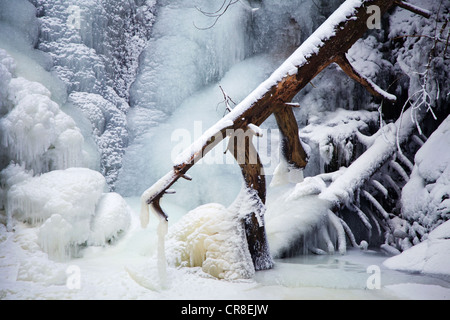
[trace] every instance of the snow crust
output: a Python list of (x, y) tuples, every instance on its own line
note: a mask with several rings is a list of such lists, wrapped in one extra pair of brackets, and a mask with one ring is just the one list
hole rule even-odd
[[(65, 20), (68, 6), (79, 1), (33, 1), (41, 18), (36, 19), (36, 9), (26, 0), (0, 1), (0, 43), (10, 54), (0, 49), (0, 114), (3, 120), (24, 100), (22, 112), (29, 112), (31, 96), (36, 98), (39, 113), (55, 119), (75, 130), (57, 135), (44, 154), (59, 169), (77, 159), (79, 153), (63, 153), (71, 143), (80, 146), (76, 133), (91, 134), (102, 154), (102, 171), (108, 182), (97, 172), (81, 169), (57, 170), (34, 177), (43, 162), (30, 161), (35, 145), (21, 141), (24, 164), (13, 164), (0, 171), (0, 210), (6, 205), (7, 212), (0, 212), (0, 299), (109, 299), (226, 298), (231, 299), (366, 298), (448, 298), (448, 282), (422, 277), (427, 284), (415, 283), (417, 277), (382, 269), (383, 289), (374, 291), (365, 289), (367, 265), (380, 264), (384, 257), (371, 260), (372, 251), (359, 252), (364, 258), (362, 264), (348, 249), (346, 256), (306, 256), (303, 261), (277, 260), (274, 270), (255, 273), (245, 246), (245, 235), (240, 221), (248, 210), (237, 211), (221, 204), (209, 204), (196, 209), (179, 221), (176, 206), (168, 204), (171, 224), (166, 257), (160, 257), (165, 250), (155, 252), (165, 234), (165, 227), (141, 229), (139, 225), (139, 198), (134, 212), (130, 212), (121, 195), (105, 192), (106, 183), (114, 185), (123, 158), (127, 163), (127, 170), (119, 183), (121, 193), (139, 194), (153, 179), (167, 172), (165, 155), (174, 143), (161, 137), (171, 135), (173, 128), (190, 128), (191, 120), (203, 119), (205, 128), (224, 115), (219, 103), (222, 96), (216, 85), (218, 80), (235, 101), (242, 99), (271, 72), (285, 53), (274, 50), (279, 58), (265, 54), (248, 59), (252, 53), (266, 53), (267, 46), (286, 43), (294, 48), (322, 17), (310, 14), (315, 5), (308, 0), (301, 4), (275, 1), (263, 1), (264, 7), (250, 14), (258, 33), (273, 36), (247, 42), (245, 31), (249, 16), (238, 6), (203, 40), (192, 27), (187, 6), (193, 7), (190, 1), (160, 1), (161, 23), (144, 56), (149, 65), (141, 64), (140, 80), (167, 80), (163, 74), (171, 74), (177, 83), (190, 84), (187, 91), (158, 88), (175, 113), (167, 114), (165, 105), (155, 105), (144, 98), (147, 82), (137, 83), (130, 98), (136, 107), (128, 111), (127, 89), (134, 79), (138, 55), (146, 37), (138, 30), (130, 30), (127, 21), (142, 22), (155, 6), (155, 1), (126, 2), (118, 5), (116, 1), (83, 1), (82, 13), (85, 24), (78, 33), (68, 29)], [(278, 256), (291, 246), (291, 237), (304, 237), (297, 252), (332, 253), (337, 249), (343, 253), (343, 226), (338, 217), (329, 211), (327, 201), (317, 197), (334, 178), (346, 173), (345, 169), (335, 174), (303, 178), (303, 172), (295, 172), (295, 177), (285, 176), (281, 165), (268, 195), (267, 210), (262, 211), (273, 255)], [(312, 164), (330, 161), (332, 152), (326, 131), (342, 151), (340, 160), (344, 163), (354, 155), (356, 143), (351, 139), (356, 135), (365, 146), (381, 147), (381, 139), (395, 138), (394, 126), (388, 125), (378, 141), (360, 134), (375, 117), (376, 112), (332, 112), (338, 106), (361, 109), (364, 104), (360, 94), (344, 98), (354, 88), (337, 76), (338, 72), (330, 67), (316, 90), (308, 89), (299, 112), (309, 115), (297, 119), (307, 125), (303, 138), (312, 146)], [(417, 157), (414, 172), (403, 192), (411, 197), (421, 210), (409, 210), (407, 215), (433, 227), (448, 215), (448, 170), (428, 154), (448, 155), (431, 136), (422, 154)], [(240, 189), (240, 172), (234, 163), (225, 169), (192, 169), (193, 183), (176, 185), (186, 194), (174, 200), (185, 209), (214, 198), (226, 204)], [(448, 222), (424, 235), (427, 240), (387, 262), (386, 266), (427, 274), (448, 275)], [(382, 78), (381, 69), (391, 67), (382, 56), (374, 38), (370, 37), (359, 42), (350, 52), (350, 59), (365, 76)], [(45, 70), (53, 70), (68, 85), (70, 108), (77, 107), (89, 122), (88, 130), (81, 128), (78, 117), (66, 118), (55, 108), (65, 109), (66, 90), (50, 80)], [(421, 62), (414, 50), (403, 54), (402, 70), (411, 76), (411, 90), (416, 90), (419, 85), (413, 66)], [(422, 30), (408, 17), (400, 24), (392, 17), (391, 36), (414, 33), (414, 28)], [(81, 287), (70, 289), (68, 283), (74, 266), (81, 270)], [(448, 142), (448, 119), (440, 132), (439, 144)], [(355, 166), (348, 170), (344, 187), (354, 184)], [(348, 199), (350, 195), (338, 192), (342, 185), (332, 190), (331, 199)], [(415, 200), (433, 196), (432, 204), (424, 208)], [(314, 52), (320, 44), (318, 38), (303, 48)], [(174, 44), (181, 41), (185, 44), (179, 53), (187, 59), (179, 59)], [(124, 153), (128, 138), (126, 125), (135, 144)], [(33, 48), (38, 42), (40, 24), (39, 48), (50, 54), (53, 61)], [(41, 126), (28, 118), (30, 124), (44, 136)], [(342, 94), (331, 104), (331, 89)], [(157, 59), (165, 50), (171, 50), (168, 59)], [(121, 60), (126, 62), (113, 72), (107, 61), (116, 68)], [(10, 124), (4, 128), (18, 131), (21, 127)], [(287, 43), (277, 30), (289, 33)], [(151, 86), (161, 87), (165, 81), (155, 81)], [(18, 151), (13, 150), (5, 158), (16, 157)], [(160, 268), (166, 258), (170, 262), (166, 269)], [(329, 35), (331, 30), (324, 29), (318, 35)], [(6, 148), (0, 151), (4, 165)], [(183, 40), (176, 36), (177, 31), (183, 32)], [(224, 65), (215, 64), (229, 56)], [(289, 22), (289, 27), (283, 26), (281, 20)], [(410, 16), (405, 12), (393, 16)], [(353, 6), (359, 1), (346, 1)], [(325, 91), (327, 99), (319, 97)], [(128, 15), (137, 10), (138, 16)]]

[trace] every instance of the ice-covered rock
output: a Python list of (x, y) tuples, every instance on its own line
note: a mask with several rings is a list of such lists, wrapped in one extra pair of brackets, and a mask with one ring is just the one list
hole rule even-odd
[(31, 0), (37, 11), (40, 30), (38, 48), (51, 56), (52, 60), (51, 68), (66, 85), (69, 96), (69, 108), (79, 108), (92, 125), (92, 131), (100, 153), (100, 169), (107, 179), (110, 189), (114, 190), (124, 151), (128, 143), (128, 134), (126, 116), (128, 109), (129, 88), (134, 79), (138, 64), (138, 58), (149, 36), (154, 19), (155, 0), (135, 1), (118, 3), (114, 1), (64, 1), (60, 0), (50, 1)]
[(220, 204), (206, 204), (191, 211), (180, 219), (173, 227), (169, 228), (168, 239), (166, 245), (166, 254), (169, 265), (185, 267), (200, 267), (204, 272), (217, 278), (230, 280), (251, 278), (255, 272), (252, 260), (249, 252), (243, 224), (236, 213), (230, 211)]

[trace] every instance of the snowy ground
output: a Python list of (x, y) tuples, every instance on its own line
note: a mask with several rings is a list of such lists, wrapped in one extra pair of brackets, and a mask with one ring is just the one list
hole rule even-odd
[[(276, 261), (275, 269), (257, 272), (253, 279), (233, 281), (218, 280), (202, 272), (201, 268), (167, 268), (167, 283), (162, 286), (158, 277), (156, 253), (157, 249), (156, 222), (151, 220), (148, 229), (141, 229), (139, 222), (139, 198), (128, 198), (127, 201), (132, 209), (131, 226), (126, 235), (115, 244), (102, 247), (89, 247), (83, 253), (83, 257), (64, 262), (54, 262), (41, 250), (36, 241), (37, 228), (31, 228), (24, 225), (17, 225), (15, 233), (7, 232), (4, 227), (0, 231), (0, 299), (184, 299), (203, 299), (207, 300), (222, 299), (240, 300), (249, 299), (450, 299), (450, 280), (421, 274), (414, 274), (396, 271), (386, 268), (383, 264), (387, 257), (383, 254), (372, 251), (350, 250), (344, 255), (306, 256)], [(176, 222), (184, 213), (181, 208), (171, 205), (166, 205), (171, 213), (171, 223)]]

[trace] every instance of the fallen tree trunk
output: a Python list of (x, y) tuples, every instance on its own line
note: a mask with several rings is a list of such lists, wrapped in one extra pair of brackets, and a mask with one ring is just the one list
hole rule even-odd
[[(167, 219), (167, 215), (162, 211), (159, 202), (166, 191), (181, 177), (187, 178), (185, 173), (210, 150), (226, 137), (233, 136), (239, 129), (245, 133), (255, 126), (261, 125), (271, 114), (275, 116), (282, 135), (282, 152), (289, 166), (299, 170), (307, 165), (306, 154), (299, 140), (297, 123), (289, 103), (299, 91), (303, 88), (318, 74), (332, 63), (338, 63), (348, 75), (363, 85), (375, 96), (394, 102), (396, 97), (384, 91), (356, 71), (350, 64), (345, 55), (352, 45), (365, 34), (368, 28), (367, 23), (371, 15), (368, 6), (378, 6), (382, 15), (393, 6), (404, 2), (391, 0), (347, 0), (266, 80), (225, 116), (206, 132), (177, 158), (172, 170), (141, 195), (142, 202), (141, 221), (144, 226), (148, 223), (148, 205), (157, 213)], [(243, 176), (247, 186), (256, 190), (264, 204), (265, 182), (263, 173), (255, 171), (262, 169), (261, 162), (251, 163), (247, 148), (243, 150), (233, 149), (236, 159), (245, 159), (241, 166)], [(256, 227), (248, 223), (246, 227), (249, 245), (251, 252), (256, 270), (271, 268), (270, 264), (258, 265), (258, 255), (265, 257), (269, 255), (263, 226)], [(252, 217), (253, 225), (258, 221), (257, 217)]]

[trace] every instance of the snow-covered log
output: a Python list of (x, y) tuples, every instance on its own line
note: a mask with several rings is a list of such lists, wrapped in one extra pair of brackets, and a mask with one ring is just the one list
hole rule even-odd
[[(158, 208), (157, 212), (166, 218), (166, 214), (160, 209), (159, 202), (165, 191), (181, 177), (199, 160), (210, 150), (222, 140), (240, 130), (244, 132), (249, 131), (249, 125), (260, 126), (270, 115), (274, 114), (283, 137), (282, 150), (288, 164), (296, 169), (305, 167), (307, 163), (306, 154), (299, 139), (297, 123), (290, 106), (286, 105), (317, 75), (332, 63), (338, 63), (349, 76), (364, 85), (369, 91), (377, 96), (391, 101), (395, 101), (395, 96), (387, 93), (370, 81), (361, 76), (349, 63), (345, 55), (355, 42), (363, 36), (368, 28), (368, 22), (372, 15), (369, 6), (378, 6), (382, 15), (397, 3), (393, 0), (347, 0), (265, 81), (261, 84), (217, 123), (207, 131), (184, 152), (180, 155), (171, 171), (142, 195), (142, 204)], [(250, 163), (247, 156), (245, 162), (241, 167), (246, 184), (257, 190), (260, 195), (265, 185), (263, 174), (252, 172), (259, 168), (258, 163)], [(237, 150), (244, 155), (248, 155), (248, 150)], [(267, 248), (267, 244), (259, 244), (258, 248)], [(255, 265), (255, 269), (263, 269), (267, 267)], [(326, 194), (334, 194), (334, 188)], [(353, 190), (354, 186), (349, 186), (343, 185)], [(268, 252), (259, 254), (267, 256)], [(254, 262), (259, 260), (253, 256)], [(143, 210), (144, 214), (149, 211)]]

